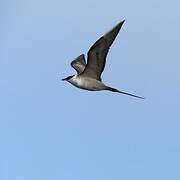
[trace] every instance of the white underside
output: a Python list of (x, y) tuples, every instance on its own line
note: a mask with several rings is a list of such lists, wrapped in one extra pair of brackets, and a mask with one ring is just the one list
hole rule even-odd
[(106, 89), (104, 84), (101, 82), (95, 79), (89, 78), (85, 78), (78, 75), (73, 76), (69, 81), (68, 79), (68, 81), (75, 86), (79, 88), (93, 91), (105, 90)]

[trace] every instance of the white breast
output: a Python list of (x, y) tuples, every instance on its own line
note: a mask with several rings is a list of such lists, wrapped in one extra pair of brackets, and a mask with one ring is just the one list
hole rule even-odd
[(79, 88), (93, 91), (101, 90), (105, 89), (105, 85), (101, 82), (94, 79), (81, 77), (81, 76), (76, 75), (72, 77), (69, 81), (70, 83)]
[(74, 85), (78, 87), (82, 88), (86, 86), (86, 84), (85, 80), (77, 75), (75, 75), (74, 77), (73, 75), (73, 79), (72, 77), (69, 82)]

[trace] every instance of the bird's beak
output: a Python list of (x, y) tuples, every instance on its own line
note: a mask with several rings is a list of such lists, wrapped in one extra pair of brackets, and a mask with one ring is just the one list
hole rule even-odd
[(65, 79), (66, 81), (66, 78), (62, 78), (64, 79), (60, 79), (64, 81)]

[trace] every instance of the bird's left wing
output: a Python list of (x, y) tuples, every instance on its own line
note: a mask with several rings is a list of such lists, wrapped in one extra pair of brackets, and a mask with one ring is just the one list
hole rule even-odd
[(122, 21), (119, 23), (103, 36), (96, 41), (89, 50), (88, 53), (88, 58), (86, 67), (82, 74), (85, 76), (93, 78), (101, 81), (101, 75), (104, 69), (106, 61), (106, 57), (108, 53), (110, 47), (115, 39), (121, 28), (124, 22), (125, 21)]
[(71, 62), (71, 66), (76, 70), (78, 74), (82, 73), (84, 70), (86, 65), (85, 58), (84, 54), (81, 54), (81, 55), (76, 58), (76, 59)]

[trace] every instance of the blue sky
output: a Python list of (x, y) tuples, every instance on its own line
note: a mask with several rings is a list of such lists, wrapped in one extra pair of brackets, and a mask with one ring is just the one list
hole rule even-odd
[[(167, 1), (159, 0), (145, 1), (141, 0), (133, 1), (127, 0), (121, 1), (117, 0), (105, 1), (89, 0), (63, 1), (53, 0), (49, 1), (35, 0), (1, 0), (0, 5), (0, 93), (0, 180), (7, 180), (84, 180), (120, 180), (159, 180), (180, 179), (180, 109), (180, 62), (179, 57), (180, 35), (180, 13), (179, 8), (180, 4), (178, 0)], [(123, 19), (127, 20), (108, 54), (107, 65), (103, 74), (103, 81), (116, 88), (132, 93), (146, 97), (146, 99), (142, 100), (109, 92), (91, 92), (80, 90), (60, 80), (63, 78), (76, 72), (70, 66), (70, 61), (82, 53), (86, 53), (93, 42)]]

